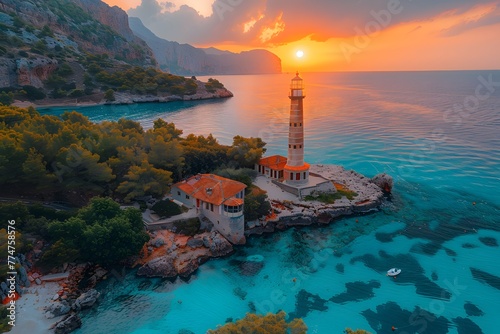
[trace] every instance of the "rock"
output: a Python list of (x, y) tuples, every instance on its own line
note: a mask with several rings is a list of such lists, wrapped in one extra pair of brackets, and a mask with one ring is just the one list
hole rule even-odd
[(202, 239), (196, 238), (191, 238), (187, 241), (187, 245), (192, 248), (198, 248), (203, 246), (204, 245), (204, 241)]
[(100, 267), (98, 268), (97, 268), (94, 275), (96, 276), (97, 280), (101, 280), (104, 276), (106, 276), (108, 272), (106, 272), (108, 271)]
[(157, 238), (153, 241), (152, 245), (153, 247), (158, 248), (164, 245), (165, 243), (165, 241), (161, 238)]
[(92, 289), (84, 293), (78, 297), (73, 305), (73, 309), (77, 310), (78, 311), (82, 309), (89, 308), (93, 306), (97, 300), (99, 298), (100, 294), (97, 290), (93, 289)]
[(224, 256), (232, 252), (233, 250), (232, 244), (219, 233), (214, 231), (208, 236), (203, 237), (203, 242), (205, 247), (209, 248), (212, 256), (217, 257)]
[(52, 299), (55, 301), (59, 299), (60, 295), (59, 297), (59, 294), (55, 294)]
[(25, 85), (29, 85), (34, 86), (39, 88), (43, 86), (43, 81), (47, 80), (51, 73), (57, 69), (58, 65), (57, 60), (51, 59), (40, 56), (34, 59), (22, 58), (16, 60), (16, 70), (18, 77), (18, 85), (22, 86)]
[(67, 302), (63, 301), (61, 302), (56, 302), (50, 305), (46, 308), (45, 315), (46, 318), (51, 319), (60, 316), (64, 315), (70, 312), (71, 308)]
[(159, 258), (154, 259), (145, 264), (140, 268), (138, 270), (137, 274), (141, 276), (153, 277), (160, 276), (165, 278), (174, 277), (178, 274), (174, 265), (174, 261), (172, 257), (164, 256)]
[(36, 284), (39, 285), (42, 283), (40, 279), (41, 278), (36, 278), (35, 281)]
[(19, 274), (18, 277), (19, 281), (22, 286), (29, 287), (30, 285), (30, 281), (29, 281), (26, 269), (21, 265), (18, 270)]
[(371, 182), (378, 186), (380, 188), (385, 192), (387, 193), (391, 193), (393, 186), (393, 177), (385, 173), (381, 173), (374, 176), (371, 180)]
[(77, 314), (72, 314), (67, 316), (56, 324), (54, 330), (55, 334), (66, 334), (71, 332), (80, 327), (81, 327), (82, 323), (81, 319), (80, 318)]

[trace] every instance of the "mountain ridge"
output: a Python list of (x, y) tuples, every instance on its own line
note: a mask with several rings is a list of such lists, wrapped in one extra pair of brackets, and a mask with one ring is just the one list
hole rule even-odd
[(258, 49), (235, 53), (214, 48), (197, 48), (189, 44), (181, 44), (177, 42), (163, 39), (157, 36), (143, 24), (139, 18), (133, 17), (129, 17), (129, 23), (130, 27), (135, 34), (147, 43), (152, 50), (161, 68), (175, 74), (181, 75), (248, 74), (262, 74), (281, 73), (281, 59), (274, 54), (266, 50)]

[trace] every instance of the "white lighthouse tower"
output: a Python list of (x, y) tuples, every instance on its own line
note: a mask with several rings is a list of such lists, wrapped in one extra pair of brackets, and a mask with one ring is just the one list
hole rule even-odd
[(288, 150), (287, 162), (284, 168), (284, 182), (293, 185), (300, 185), (308, 182), (309, 176), (309, 164), (304, 162), (304, 128), (303, 105), (303, 100), (305, 97), (303, 84), (303, 80), (297, 72), (295, 77), (291, 81), (289, 97), (291, 101), (289, 127)]

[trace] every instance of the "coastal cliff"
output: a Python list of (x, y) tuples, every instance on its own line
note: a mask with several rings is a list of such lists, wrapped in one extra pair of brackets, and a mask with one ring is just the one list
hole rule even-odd
[(130, 17), (129, 22), (131, 28), (135, 34), (145, 41), (152, 50), (161, 68), (169, 72), (181, 75), (246, 74), (266, 74), (281, 73), (281, 59), (269, 51), (263, 50), (252, 50), (239, 53), (234, 53), (213, 48), (202, 49), (186, 44), (181, 44), (172, 41), (168, 41), (158, 37), (143, 25), (142, 21), (138, 18)]

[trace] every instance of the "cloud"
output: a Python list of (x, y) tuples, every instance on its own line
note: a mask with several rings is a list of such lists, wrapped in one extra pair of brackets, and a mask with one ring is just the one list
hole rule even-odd
[[(128, 11), (130, 16), (139, 17), (147, 27), (161, 37), (170, 40), (198, 45), (223, 44), (235, 44), (261, 47), (280, 45), (303, 39), (308, 36), (315, 41), (325, 41), (332, 38), (343, 38), (357, 35), (356, 28), (364, 29), (369, 22), (374, 22), (376, 16), (386, 24), (385, 28), (404, 22), (423, 21), (452, 10), (456, 13), (466, 12), (475, 6), (483, 4), (500, 5), (500, 0), (479, 0), (475, 1), (465, 0), (359, 0), (355, 1), (331, 0), (213, 0), (211, 15), (203, 16), (190, 6), (178, 4), (183, 1), (177, 0), (174, 8), (172, 3), (160, 3), (156, 0), (143, 0), (140, 5)], [(498, 9), (495, 13), (474, 22), (467, 22), (442, 33), (449, 35), (458, 34), (478, 26), (498, 22)], [(393, 13), (388, 12), (393, 8)]]
[(441, 35), (446, 37), (450, 37), (459, 35), (466, 32), (482, 27), (496, 24), (500, 23), (500, 4), (492, 7), (483, 9), (483, 10), (467, 19), (460, 22), (448, 28), (443, 30)]

